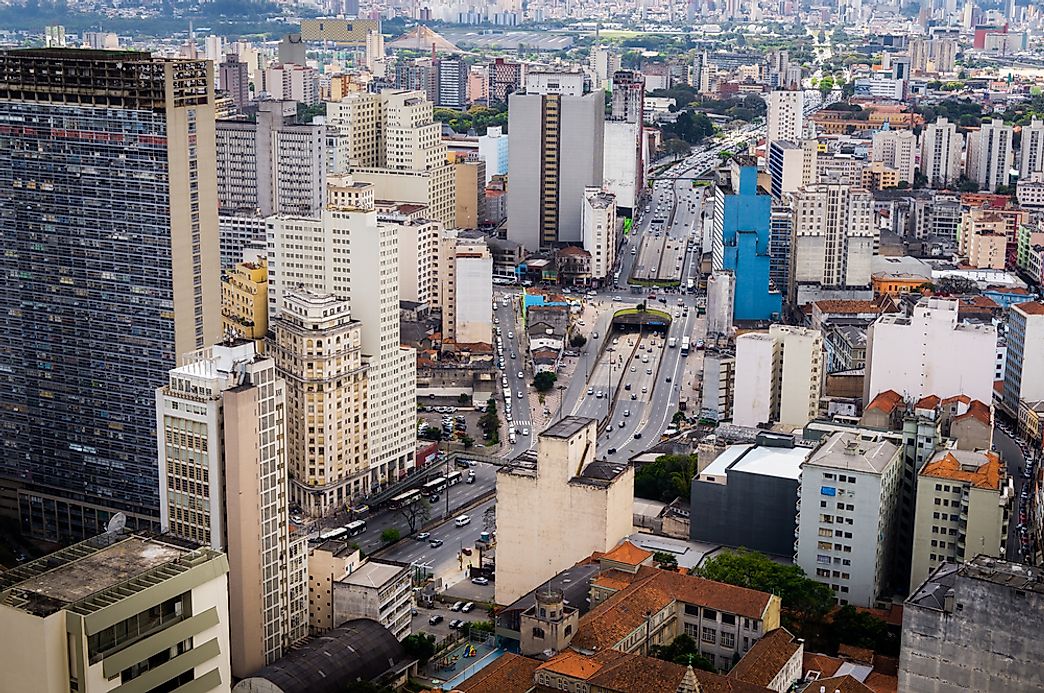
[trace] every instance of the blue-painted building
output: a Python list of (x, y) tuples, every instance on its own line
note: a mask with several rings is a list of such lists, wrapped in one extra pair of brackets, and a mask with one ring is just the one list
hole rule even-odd
[(713, 251), (714, 268), (732, 271), (735, 276), (735, 295), (733, 317), (735, 321), (764, 321), (779, 317), (782, 307), (782, 296), (779, 291), (770, 289), (770, 268), (772, 261), (770, 253), (771, 197), (767, 194), (758, 194), (756, 159), (748, 156), (736, 156), (730, 163), (730, 172), (719, 176), (715, 196)]

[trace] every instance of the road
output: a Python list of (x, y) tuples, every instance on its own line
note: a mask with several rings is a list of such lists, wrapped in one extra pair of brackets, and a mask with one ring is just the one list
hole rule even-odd
[[(530, 384), (532, 380), (532, 368), (528, 358), (528, 348), (521, 319), (520, 291), (504, 289), (496, 291), (494, 296), (496, 300), (495, 319), (499, 322), (494, 326), (500, 328), (500, 342), (497, 346), (498, 369), (500, 381), (498, 390), (501, 394), (501, 409), (505, 426), (501, 433), (501, 440), (505, 447), (502, 456), (512, 458), (534, 445), (535, 434), (529, 396)], [(515, 443), (509, 443), (509, 432), (511, 428), (516, 428)], [(499, 369), (499, 359), (503, 359), (504, 366)], [(523, 428), (529, 430), (528, 436), (522, 433)], [(510, 402), (510, 417), (506, 416)], [(504, 384), (504, 377), (507, 381), (506, 391)]]
[[(1007, 541), (1007, 560), (1024, 562), (1032, 557), (1024, 555), (1023, 546), (1028, 547), (1030, 520), (1032, 514), (1031, 489), (1027, 488), (1027, 479), (1023, 473), (1027, 461), (1026, 454), (1027, 448), (1013, 437), (1011, 429), (1003, 422), (999, 421), (994, 430), (993, 446), (996, 452), (1000, 455), (1009, 476), (1013, 479), (1015, 488), (1015, 502), (1009, 522), (1009, 531)], [(1020, 537), (1020, 523), (1026, 524), (1027, 537), (1024, 542)]]

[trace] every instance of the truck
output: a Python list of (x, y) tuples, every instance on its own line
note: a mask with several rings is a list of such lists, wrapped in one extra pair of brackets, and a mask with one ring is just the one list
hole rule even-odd
[(668, 340), (668, 348), (672, 348), (676, 347), (677, 343), (677, 338), (675, 337), (670, 337)]

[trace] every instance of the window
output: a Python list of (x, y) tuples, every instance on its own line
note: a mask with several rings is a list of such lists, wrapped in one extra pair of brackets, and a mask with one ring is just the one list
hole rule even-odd
[(722, 632), (721, 637), (721, 646), (728, 648), (735, 648), (735, 634), (730, 632)]
[(702, 627), (702, 634), (701, 638), (703, 642), (714, 644), (716, 641), (716, 630), (712, 627)]
[(539, 627), (534, 627), (532, 630), (532, 637), (540, 639), (544, 639), (545, 635), (544, 630)]

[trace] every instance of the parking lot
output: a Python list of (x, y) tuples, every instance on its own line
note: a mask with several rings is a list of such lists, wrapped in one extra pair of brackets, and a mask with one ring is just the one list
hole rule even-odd
[[(452, 621), (459, 620), (467, 622), (488, 621), (492, 619), (483, 604), (476, 604), (470, 612), (452, 611), (452, 604), (437, 603), (434, 608), (427, 608), (417, 605), (417, 614), (413, 616), (411, 626), (413, 633), (423, 632), (434, 635), (437, 640), (442, 640), (455, 631), (448, 626)], [(442, 616), (441, 621), (434, 625), (430, 623), (430, 619), (435, 616)]]

